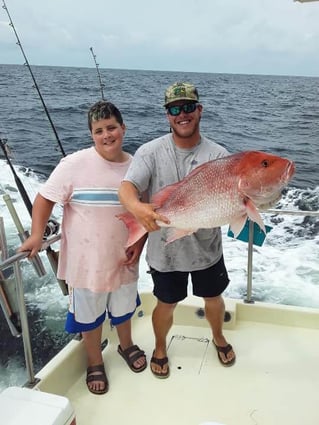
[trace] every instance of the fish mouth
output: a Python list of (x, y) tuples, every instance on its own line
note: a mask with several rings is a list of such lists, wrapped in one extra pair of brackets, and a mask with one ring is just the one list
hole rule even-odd
[(286, 186), (289, 181), (292, 177), (295, 172), (295, 165), (293, 161), (288, 161), (288, 162), (285, 169), (280, 178), (279, 183), (281, 187), (282, 190), (284, 186)]
[(285, 173), (285, 182), (289, 181), (295, 172), (295, 166), (294, 162), (290, 161), (289, 161), (286, 168)]

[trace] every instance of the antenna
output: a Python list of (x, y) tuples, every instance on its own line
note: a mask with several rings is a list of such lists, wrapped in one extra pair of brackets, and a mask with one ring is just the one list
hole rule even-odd
[(101, 76), (99, 70), (99, 65), (96, 60), (96, 55), (95, 55), (92, 47), (90, 47), (90, 50), (92, 54), (95, 65), (96, 68), (99, 81), (100, 88), (101, 92), (102, 100), (105, 100), (103, 88), (106, 86), (102, 83)]

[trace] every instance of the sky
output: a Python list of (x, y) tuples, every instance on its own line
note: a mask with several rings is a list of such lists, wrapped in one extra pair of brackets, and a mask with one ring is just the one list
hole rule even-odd
[[(100, 68), (160, 70), (194, 72), (283, 75), (319, 76), (319, 2), (300, 3), (291, 0), (95, 0), (5, 0), (6, 4), (30, 65), (42, 65), (88, 67), (95, 67), (90, 47), (92, 47)], [(5, 10), (0, 7), (0, 64), (23, 64), (24, 60)]]

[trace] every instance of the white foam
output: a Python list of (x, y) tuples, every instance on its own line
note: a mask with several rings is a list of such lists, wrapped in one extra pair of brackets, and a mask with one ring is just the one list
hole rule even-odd
[[(263, 247), (254, 247), (253, 258), (253, 291), (258, 299), (266, 301), (314, 307), (319, 307), (319, 275), (318, 246), (319, 236), (296, 236), (296, 229), (302, 229), (303, 217), (284, 215), (278, 216), (281, 222), (277, 224), (272, 223), (270, 214), (264, 214), (264, 222), (274, 227), (267, 236)], [(247, 271), (247, 244), (233, 239), (227, 236), (228, 226), (224, 226), (222, 230), (225, 261), (231, 282), (224, 295), (241, 298), (246, 291)], [(4, 192), (9, 193), (21, 220), (26, 229), (30, 230), (30, 217), (17, 190), (9, 167), (5, 161), (0, 160), (0, 189)], [(47, 301), (53, 294), (49, 291), (57, 291), (57, 301), (59, 298), (60, 290), (49, 267), (49, 280), (35, 291), (36, 302), (46, 309), (50, 308)], [(16, 229), (1, 196), (0, 201), (0, 214), (4, 219), (8, 244), (13, 251), (20, 245)], [(152, 291), (152, 277), (147, 273), (148, 267), (145, 260), (145, 251), (143, 251), (140, 264), (140, 273), (139, 290), (144, 291)], [(32, 201), (41, 183), (39, 177), (31, 172), (26, 175), (17, 169), (17, 172), (25, 187), (32, 187)], [(301, 191), (291, 189), (283, 198), (280, 204), (284, 209), (296, 209), (295, 205), (296, 199), (302, 195)], [(56, 217), (61, 217), (61, 208), (57, 207), (54, 211)], [(318, 196), (319, 188), (314, 188), (313, 197)], [(33, 272), (31, 266), (28, 272), (32, 276)]]

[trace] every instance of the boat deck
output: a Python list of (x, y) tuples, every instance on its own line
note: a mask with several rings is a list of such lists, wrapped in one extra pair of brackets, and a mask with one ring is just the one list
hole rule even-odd
[[(138, 374), (132, 372), (118, 353), (116, 331), (105, 328), (108, 343), (103, 352), (110, 388), (106, 395), (93, 395), (87, 390), (85, 382), (85, 359), (81, 342), (74, 341), (37, 375), (42, 379), (39, 386), (43, 391), (53, 392), (68, 397), (76, 411), (77, 425), (102, 424), (126, 425), (130, 423), (141, 425), (175, 424), (194, 425), (213, 423), (228, 425), (301, 425), (315, 425), (319, 423), (319, 312), (315, 310), (258, 304), (248, 305), (241, 301), (227, 300), (226, 306), (231, 315), (231, 321), (225, 324), (225, 335), (236, 351), (237, 360), (234, 366), (227, 368), (220, 365), (215, 349), (211, 342), (211, 334), (206, 322), (198, 312), (199, 304), (192, 299), (193, 305), (181, 305), (176, 313), (176, 320), (168, 338), (169, 344), (168, 353), (171, 373), (168, 379), (158, 379), (153, 376), (149, 368)], [(133, 325), (134, 342), (146, 351), (148, 363), (154, 346), (150, 314), (154, 302), (152, 295), (148, 294)]]

